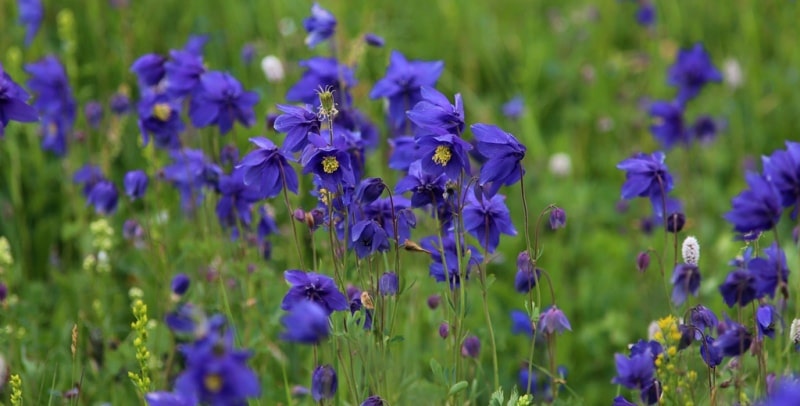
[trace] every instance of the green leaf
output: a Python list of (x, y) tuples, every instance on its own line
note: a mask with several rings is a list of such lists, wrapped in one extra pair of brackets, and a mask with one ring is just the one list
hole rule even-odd
[(503, 406), (504, 399), (504, 395), (502, 387), (496, 390), (491, 396), (489, 406)]
[(449, 396), (452, 396), (462, 391), (468, 387), (468, 382), (466, 381), (459, 381), (450, 388), (449, 392)]

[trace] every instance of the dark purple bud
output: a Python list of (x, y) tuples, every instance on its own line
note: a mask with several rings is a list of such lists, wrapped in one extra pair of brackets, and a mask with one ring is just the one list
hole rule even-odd
[(673, 233), (677, 233), (682, 231), (686, 221), (684, 213), (671, 213), (667, 218), (667, 231)]
[(642, 251), (637, 256), (636, 263), (637, 271), (642, 272), (646, 271), (650, 264), (650, 255), (648, 251)]
[(266, 126), (268, 131), (276, 131), (274, 127), (275, 126), (275, 122), (280, 115), (281, 114), (275, 113), (268, 113), (266, 117)]
[(8, 295), (8, 288), (5, 282), (0, 282), (0, 304), (4, 303)]
[(299, 208), (294, 210), (293, 214), (293, 218), (297, 221), (301, 222), (305, 222), (306, 216), (306, 215), (305, 211)]
[(383, 38), (373, 33), (368, 33), (364, 35), (364, 39), (367, 44), (376, 47), (382, 47), (386, 44)]
[(382, 275), (379, 281), (379, 291), (381, 295), (396, 295), (398, 291), (398, 278), (396, 274), (391, 272), (389, 272)]
[(103, 108), (101, 104), (95, 101), (85, 103), (87, 104), (84, 107), (84, 113), (87, 121), (92, 128), (98, 128), (103, 116)]
[(245, 65), (249, 65), (253, 61), (255, 54), (255, 46), (251, 43), (247, 43), (242, 47), (241, 52), (241, 59)]
[(448, 337), (449, 333), (449, 324), (445, 322), (441, 323), (438, 330), (439, 334), (442, 339), (446, 339)]
[(136, 220), (132, 219), (129, 219), (124, 222), (123, 227), (123, 237), (127, 240), (137, 239), (143, 237), (144, 232), (140, 224)]
[(463, 343), (461, 348), (461, 352), (462, 356), (466, 357), (477, 358), (479, 354), (481, 344), (479, 339), (475, 336), (470, 336), (465, 339)]
[(360, 183), (356, 192), (356, 201), (363, 205), (367, 205), (373, 202), (379, 198), (383, 192), (385, 188), (383, 181), (379, 178), (366, 178)]
[(338, 381), (336, 373), (333, 367), (329, 365), (318, 366), (313, 372), (312, 377), (311, 393), (314, 399), (319, 402), (323, 399), (332, 399), (336, 392), (338, 387)]
[(436, 294), (429, 296), (427, 300), (427, 304), (430, 309), (433, 310), (437, 309), (441, 301), (441, 296), (437, 294)]
[(182, 296), (188, 289), (190, 284), (190, 280), (188, 276), (184, 273), (179, 273), (174, 276), (171, 282), (171, 291), (177, 295)]
[(384, 400), (378, 396), (374, 395), (369, 397), (362, 402), (360, 406), (382, 406), (386, 404)]
[(550, 216), (549, 221), (551, 229), (555, 230), (564, 227), (566, 223), (566, 213), (562, 208), (558, 207), (554, 207), (550, 212)]

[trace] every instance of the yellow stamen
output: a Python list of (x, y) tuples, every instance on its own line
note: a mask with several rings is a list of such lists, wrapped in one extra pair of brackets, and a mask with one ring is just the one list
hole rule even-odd
[(171, 108), (169, 104), (165, 103), (158, 103), (153, 106), (152, 114), (161, 121), (167, 121), (171, 114)]
[(450, 148), (444, 145), (439, 145), (436, 149), (432, 159), (435, 163), (442, 166), (446, 166), (450, 160), (452, 156)]
[(338, 170), (340, 165), (336, 157), (332, 156), (325, 156), (322, 161), (322, 166), (324, 173), (331, 174)]
[(223, 382), (221, 376), (217, 374), (209, 374), (204, 377), (203, 381), (204, 385), (208, 391), (212, 393), (216, 393), (220, 391), (222, 387)]

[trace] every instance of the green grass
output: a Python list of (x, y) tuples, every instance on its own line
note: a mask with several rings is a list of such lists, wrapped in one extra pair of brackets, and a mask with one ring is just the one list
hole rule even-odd
[[(570, 319), (574, 331), (558, 336), (558, 363), (568, 367), (567, 385), (586, 405), (605, 404), (615, 395), (613, 354), (646, 335), (649, 322), (672, 312), (656, 266), (640, 275), (633, 264), (638, 251), (662, 248), (662, 233), (647, 236), (638, 231), (638, 219), (650, 213), (646, 201), (633, 201), (626, 214), (614, 211), (624, 176), (614, 165), (635, 151), (653, 151), (659, 147), (648, 131), (649, 117), (639, 106), (642, 99), (672, 99), (675, 90), (666, 85), (666, 71), (678, 49), (703, 41), (718, 68), (727, 59), (737, 59), (745, 76), (741, 88), (711, 84), (688, 106), (688, 119), (707, 113), (727, 121), (726, 130), (710, 145), (670, 151), (667, 161), (676, 177), (675, 195), (685, 201), (688, 223), (683, 235), (696, 235), (702, 247), (703, 286), (696, 302), (735, 315), (721, 301), (717, 289), (729, 270), (725, 264), (742, 248), (721, 216), (744, 185), (744, 164), (781, 147), (786, 139), (798, 139), (800, 52), (796, 45), (800, 7), (795, 1), (671, 2), (657, 0), (658, 23), (651, 31), (634, 24), (635, 4), (615, 0), (554, 2), (513, 0), (499, 2), (415, 1), (355, 1), (322, 3), (339, 18), (337, 38), (342, 59), (355, 65), (359, 84), (353, 91), (356, 104), (381, 125), (382, 103), (367, 98), (371, 85), (384, 74), (390, 49), (398, 49), (411, 59), (443, 60), (446, 67), (437, 87), (447, 95), (463, 94), (468, 123), (494, 123), (515, 134), (528, 147), (526, 186), (531, 217), (552, 202), (567, 210), (568, 226), (556, 232), (542, 230), (542, 266), (552, 278), (558, 304)], [(36, 125), (10, 124), (0, 145), (0, 234), (9, 239), (16, 263), (0, 276), (14, 296), (0, 315), (0, 348), (13, 373), (22, 374), (26, 403), (38, 405), (82, 380), (82, 400), (134, 405), (136, 393), (126, 374), (137, 367), (132, 344), (129, 288), (142, 288), (151, 319), (159, 321), (170, 308), (168, 282), (177, 271), (192, 274), (191, 300), (233, 317), (238, 344), (254, 350), (252, 364), (262, 380), (263, 404), (285, 402), (283, 367), (290, 385), (310, 383), (311, 350), (279, 342), (283, 269), (298, 267), (286, 213), (280, 199), (273, 201), (284, 235), (274, 241), (273, 259), (266, 262), (244, 241), (231, 242), (214, 217), (215, 196), (208, 196), (199, 213), (187, 217), (181, 212), (176, 192), (164, 182), (153, 181), (146, 201), (130, 204), (122, 197), (119, 212), (109, 219), (116, 233), (110, 274), (82, 271), (83, 258), (92, 251), (88, 225), (97, 218), (69, 178), (84, 162), (98, 163), (118, 185), (125, 171), (143, 167), (152, 176), (169, 161), (163, 151), (142, 150), (134, 116), (92, 131), (79, 113), (76, 130), (85, 133), (85, 142), (71, 142), (69, 156), (61, 161), (39, 150)], [(239, 126), (212, 145), (236, 144), (245, 154), (249, 137), (266, 134), (264, 119), (302, 72), (295, 62), (327, 51), (323, 45), (312, 51), (303, 45), (302, 20), (311, 8), (308, 2), (242, 0), (238, 2), (134, 0), (129, 8), (114, 9), (104, 0), (47, 1), (44, 25), (31, 48), (21, 48), (24, 29), (16, 24), (15, 1), (0, 4), (0, 62), (20, 84), (27, 79), (20, 66), (52, 53), (66, 62), (77, 101), (106, 100), (122, 85), (137, 99), (136, 83), (128, 67), (140, 54), (180, 48), (190, 33), (210, 34), (204, 58), (211, 69), (227, 70), (260, 95), (257, 125), (248, 130)], [(424, 298), (443, 289), (427, 276), (428, 257), (404, 252), (401, 266), (410, 286), (400, 302), (396, 342), (385, 366), (366, 366), (365, 374), (385, 371), (388, 382), (381, 384), (394, 404), (428, 403), (447, 394), (430, 371), (431, 358), (447, 366), (451, 352), (435, 331), (445, 315), (427, 310)], [(501, 383), (507, 393), (516, 382), (516, 370), (527, 357), (528, 339), (510, 335), (509, 310), (523, 307), (524, 298), (513, 291), (514, 259), (524, 245), (519, 188), (505, 190), (519, 236), (503, 239), (499, 257), (486, 267), (496, 280), (490, 289), (490, 306), (499, 354)], [(486, 403), (493, 385), (490, 347), (477, 284), (471, 284), (466, 326), (483, 340), (482, 354), (475, 365), (477, 398)], [(140, 251), (121, 239), (121, 226), (127, 218), (137, 218), (148, 230), (146, 248)], [(282, 58), (289, 76), (280, 84), (267, 83), (257, 61), (269, 53)], [(172, 352), (173, 341), (161, 322), (151, 333), (150, 351), (158, 357)], [(556, 151), (570, 154), (574, 168), (568, 177), (549, 174), (547, 161)], [(499, 106), (517, 94), (525, 99), (526, 111), (518, 122), (502, 117)], [(793, 225), (784, 223), (779, 228), (792, 271), (798, 271), (798, 250), (788, 248)], [(385, 49), (361, 48), (360, 36), (372, 31), (387, 39)], [(257, 45), (256, 62), (246, 66), (238, 55), (245, 42)], [(207, 149), (218, 133), (205, 129), (191, 142)], [(75, 24), (58, 32), (59, 11), (71, 10)], [(379, 157), (372, 157), (368, 169), (391, 177)], [(70, 354), (70, 331), (78, 324), (78, 354)], [(282, 19), (295, 23), (295, 32), (284, 37), (278, 29)], [(168, 389), (167, 374), (160, 370), (153, 389)], [(792, 274), (790, 309), (796, 308), (797, 276)], [(218, 281), (204, 281), (209, 267), (225, 276)], [(324, 249), (328, 235), (317, 233), (317, 245)], [(369, 342), (369, 336), (351, 338), (354, 346)], [(798, 372), (796, 359), (782, 368)], [(335, 354), (326, 348), (321, 352), (333, 363)], [(343, 375), (339, 389), (349, 394)], [(155, 221), (163, 211), (169, 220)], [(72, 51), (64, 39), (74, 39)], [(352, 283), (360, 278), (351, 270)]]

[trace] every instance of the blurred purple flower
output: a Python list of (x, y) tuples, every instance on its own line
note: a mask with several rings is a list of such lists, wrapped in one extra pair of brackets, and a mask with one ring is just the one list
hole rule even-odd
[(19, 14), (19, 24), (26, 26), (25, 47), (30, 46), (40, 27), (44, 16), (44, 8), (41, 0), (18, 0)]
[(717, 339), (713, 344), (716, 349), (720, 350), (724, 356), (737, 356), (742, 354), (750, 348), (752, 341), (752, 335), (744, 326), (732, 321), (726, 317), (725, 330)]
[(517, 96), (506, 102), (502, 107), (502, 112), (505, 117), (512, 119), (517, 119), (523, 114), (525, 107), (523, 98), (521, 96)]
[(148, 178), (146, 174), (143, 170), (135, 170), (127, 172), (123, 180), (124, 187), (126, 195), (133, 200), (142, 198), (147, 190), (148, 182)]
[(194, 126), (201, 128), (213, 124), (218, 125), (222, 135), (227, 134), (231, 130), (236, 120), (246, 127), (252, 126), (255, 122), (255, 116), (253, 108), (258, 102), (259, 96), (254, 92), (244, 91), (240, 83), (228, 73), (220, 72), (207, 72), (200, 77), (200, 84), (192, 97), (189, 109), (189, 115)]
[(36, 100), (33, 105), (37, 110), (42, 118), (42, 127), (44, 131), (44, 136), (42, 142), (42, 148), (52, 152), (58, 156), (63, 156), (66, 152), (66, 136), (72, 130), (77, 110), (77, 104), (74, 98), (65, 69), (59, 60), (53, 56), (47, 56), (36, 62), (25, 65), (24, 70), (31, 76), (27, 84), (32, 93), (36, 94)]
[(149, 87), (158, 85), (165, 76), (165, 64), (166, 60), (163, 56), (156, 54), (144, 54), (134, 61), (130, 68), (130, 71), (137, 75), (140, 86), (145, 86)]
[(774, 184), (766, 177), (753, 172), (748, 172), (745, 177), (749, 188), (740, 193), (732, 199), (732, 210), (724, 214), (724, 218), (733, 225), (735, 231), (743, 234), (764, 232), (773, 228), (779, 221), (783, 210), (779, 193)]
[(369, 45), (376, 47), (382, 47), (386, 44), (383, 38), (373, 33), (368, 33), (364, 35), (364, 41)]
[(166, 74), (166, 90), (173, 98), (186, 96), (195, 90), (201, 83), (201, 77), (206, 71), (202, 57), (191, 52), (183, 50), (172, 50), (170, 53), (170, 60), (164, 63), (164, 67)]
[(474, 336), (470, 336), (465, 338), (461, 348), (461, 353), (463, 357), (477, 358), (480, 352), (481, 343), (478, 337)]
[(5, 128), (10, 121), (27, 122), (34, 122), (38, 121), (38, 114), (35, 108), (27, 104), (30, 95), (9, 76), (4, 70), (2, 64), (0, 64), (0, 140), (4, 135)]
[(209, 40), (209, 36), (205, 34), (201, 34), (199, 35), (190, 35), (183, 49), (184, 50), (196, 56), (201, 57), (203, 56), (204, 49)]
[(711, 82), (722, 82), (722, 74), (713, 64), (702, 43), (697, 43), (690, 49), (681, 49), (678, 53), (676, 61), (669, 69), (667, 83), (672, 86), (678, 87), (678, 101), (682, 104), (695, 97), (706, 83)]
[(94, 206), (97, 213), (104, 215), (112, 214), (116, 211), (118, 200), (118, 192), (116, 186), (111, 181), (105, 180), (101, 180), (93, 186), (87, 198), (87, 204), (90, 204)]
[(184, 273), (178, 273), (172, 278), (171, 283), (171, 291), (175, 294), (179, 296), (185, 294), (189, 287), (191, 282), (189, 277)]
[(679, 306), (683, 304), (689, 294), (696, 296), (698, 292), (701, 281), (701, 275), (698, 267), (694, 264), (680, 263), (675, 266), (671, 280), (673, 287), (671, 299), (676, 306)]
[(303, 301), (308, 300), (315, 302), (323, 308), (329, 316), (333, 311), (345, 310), (349, 308), (347, 299), (337, 288), (333, 279), (327, 276), (311, 272), (307, 273), (299, 270), (286, 270), (284, 274), (286, 281), (292, 286), (282, 300), (281, 309), (290, 311), (292, 307)]
[(312, 301), (304, 300), (294, 305), (290, 311), (280, 319), (285, 331), (281, 335), (281, 339), (290, 342), (309, 344), (317, 344), (329, 336), (330, 332), (330, 323), (328, 315), (325, 310), (318, 304)]
[(150, 137), (153, 136), (156, 147), (164, 149), (173, 150), (180, 148), (181, 144), (179, 134), (183, 131), (185, 127), (181, 117), (181, 105), (179, 100), (172, 99), (165, 93), (161, 93), (153, 91), (144, 91), (141, 99), (138, 104), (138, 124), (143, 140), (144, 145), (148, 145)]
[(497, 126), (484, 124), (475, 124), (470, 127), (477, 141), (476, 149), (486, 160), (481, 169), (479, 179), (481, 186), (492, 183), (486, 194), (493, 197), (502, 185), (509, 186), (520, 180), (524, 171), (521, 164), (526, 152), (526, 147), (519, 142), (513, 135), (504, 131)]
[(490, 198), (483, 196), (476, 197), (474, 193), (468, 193), (463, 211), (463, 224), (466, 231), (475, 238), (484, 248), (489, 253), (493, 253), (499, 244), (500, 233), (513, 236), (517, 233), (511, 220), (509, 209), (504, 202), (506, 196), (496, 195)]
[(305, 43), (310, 49), (334, 35), (335, 29), (337, 22), (334, 16), (327, 10), (322, 8), (318, 3), (313, 3), (311, 10), (311, 16), (303, 19), (303, 26), (308, 35), (305, 40)]
[(312, 396), (316, 402), (320, 402), (324, 399), (332, 399), (338, 388), (338, 381), (336, 373), (333, 367), (329, 365), (323, 365), (315, 368), (312, 374), (312, 381), (311, 388)]
[(320, 105), (318, 93), (319, 88), (332, 90), (335, 102), (340, 108), (350, 105), (350, 97), (347, 90), (356, 84), (354, 73), (350, 67), (340, 63), (335, 58), (316, 57), (301, 61), (298, 65), (306, 69), (298, 82), (288, 90), (286, 97), (287, 101), (307, 103), (316, 107)]
[(684, 125), (684, 106), (680, 103), (676, 101), (669, 102), (665, 101), (655, 101), (650, 106), (648, 111), (653, 120), (653, 124), (649, 127), (650, 131), (663, 148), (667, 150), (671, 149), (677, 144), (688, 146), (690, 140), (689, 134)]
[(631, 199), (637, 197), (647, 197), (654, 201), (662, 200), (662, 196), (670, 192), (673, 188), (673, 180), (668, 168), (664, 163), (665, 157), (664, 153), (659, 150), (649, 155), (642, 153), (635, 154), (631, 157), (620, 162), (616, 167), (626, 172), (626, 180), (622, 187), (621, 197), (624, 199)]

